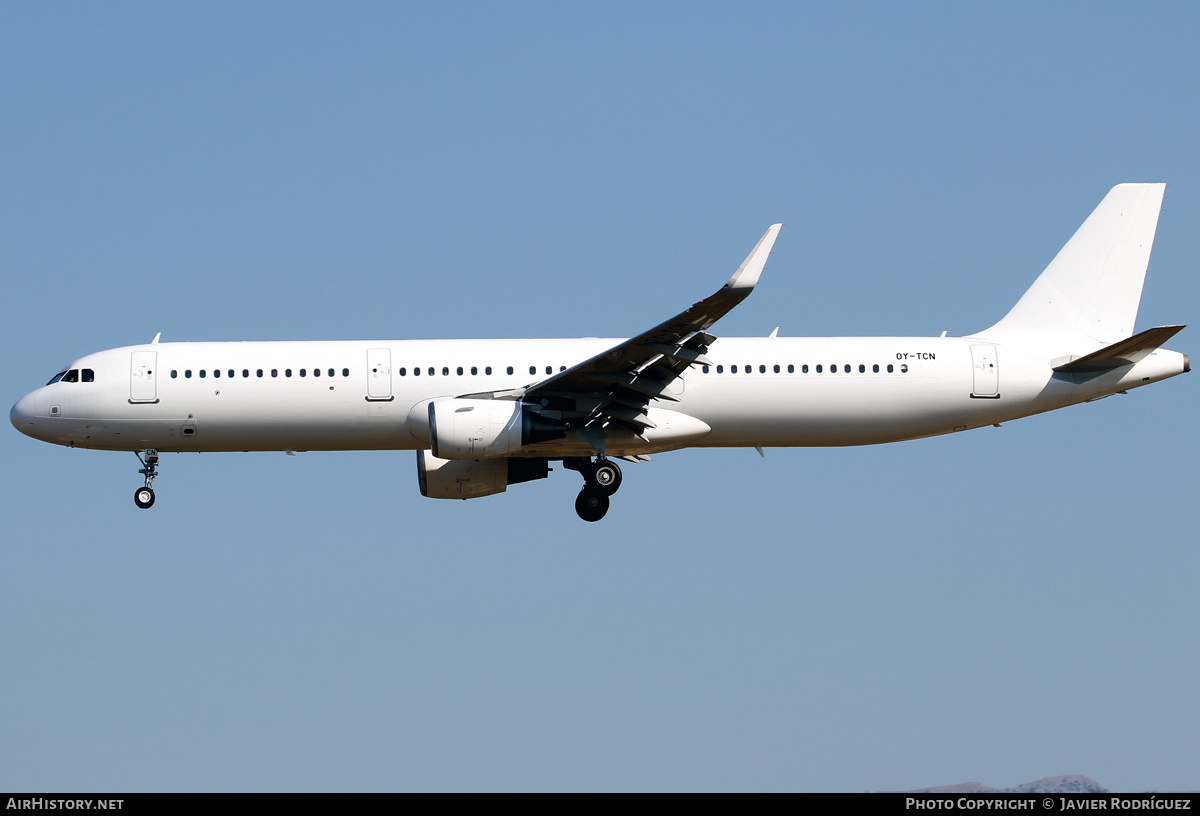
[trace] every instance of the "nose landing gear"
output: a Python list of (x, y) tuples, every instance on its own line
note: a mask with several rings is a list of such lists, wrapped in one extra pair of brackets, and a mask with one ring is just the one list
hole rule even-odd
[(584, 485), (575, 502), (575, 509), (580, 518), (589, 522), (596, 522), (604, 517), (610, 506), (610, 497), (618, 490), (622, 482), (622, 474), (618, 465), (601, 455), (593, 462), (587, 459), (569, 459), (564, 461), (564, 467), (578, 471), (584, 476)]
[(148, 509), (154, 504), (155, 496), (152, 484), (157, 475), (157, 467), (159, 458), (158, 451), (154, 449), (146, 449), (144, 459), (141, 452), (134, 451), (143, 466), (138, 472), (145, 476), (145, 485), (135, 491), (134, 500), (136, 505), (142, 509)]

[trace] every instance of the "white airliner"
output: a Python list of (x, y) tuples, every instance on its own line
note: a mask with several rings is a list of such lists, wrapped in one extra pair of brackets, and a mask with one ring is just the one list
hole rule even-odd
[(160, 452), (415, 449), (421, 493), (430, 498), (467, 499), (503, 492), (511, 485), (547, 477), (551, 460), (583, 475), (575, 510), (587, 522), (602, 519), (623, 478), (614, 458), (637, 462), (655, 453), (688, 447), (841, 446), (893, 442), (972, 429), (1100, 398), (1190, 371), (1188, 356), (1161, 348), (1183, 325), (1133, 331), (1165, 184), (1123, 184), (1113, 188), (1007, 316), (987, 330), (964, 337), (717, 338), (709, 332), (714, 323), (749, 295), (758, 281), (781, 225), (772, 226), (723, 288), (680, 314), (631, 339), (579, 339), (158, 343), (107, 350), (82, 357), (12, 406), (11, 423), (27, 436), (64, 446), (136, 452), (145, 480), (134, 493), (137, 506), (150, 508)]

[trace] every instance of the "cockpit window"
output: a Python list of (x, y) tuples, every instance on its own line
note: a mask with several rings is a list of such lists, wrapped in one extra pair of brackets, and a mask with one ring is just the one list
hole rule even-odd
[(74, 383), (78, 382), (78, 369), (71, 369), (61, 378), (63, 382)]
[(67, 371), (63, 371), (56, 374), (47, 384), (48, 385), (56, 383), (63, 379), (63, 378), (67, 373)]
[(94, 371), (91, 369), (86, 369), (86, 368), (81, 371), (82, 376), (81, 381), (85, 383), (94, 382)]

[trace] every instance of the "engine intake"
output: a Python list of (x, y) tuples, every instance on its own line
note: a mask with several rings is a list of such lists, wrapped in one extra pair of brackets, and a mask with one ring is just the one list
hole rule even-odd
[(564, 437), (566, 433), (559, 425), (532, 412), (520, 402), (507, 400), (443, 399), (429, 403), (430, 442), (435, 457), (451, 460), (481, 460), (509, 456), (520, 451), (523, 446)]

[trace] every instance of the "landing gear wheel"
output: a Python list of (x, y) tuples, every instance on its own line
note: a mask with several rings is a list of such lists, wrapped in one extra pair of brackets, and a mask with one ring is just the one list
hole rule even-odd
[(144, 459), (141, 452), (133, 451), (143, 466), (138, 472), (145, 476), (145, 485), (135, 490), (134, 500), (137, 506), (142, 509), (148, 509), (154, 504), (155, 495), (151, 486), (157, 475), (157, 468), (159, 457), (157, 449), (146, 449)]
[(619, 467), (609, 459), (599, 459), (592, 468), (587, 478), (588, 486), (606, 496), (610, 496), (616, 493), (622, 483), (622, 473)]
[(579, 494), (575, 502), (575, 509), (580, 518), (589, 522), (596, 522), (603, 518), (607, 512), (610, 504), (608, 496), (586, 486)]

